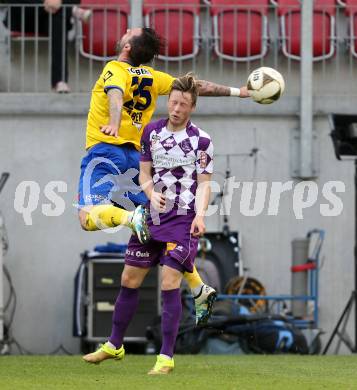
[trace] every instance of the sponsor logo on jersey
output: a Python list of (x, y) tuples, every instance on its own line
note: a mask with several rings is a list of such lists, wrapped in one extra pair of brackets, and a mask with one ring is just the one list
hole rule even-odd
[(144, 252), (139, 251), (135, 251), (127, 249), (126, 252), (127, 255), (137, 257), (143, 258), (147, 258), (150, 257), (150, 253), (148, 251)]
[(136, 127), (139, 132), (141, 131), (142, 124), (140, 123), (134, 122), (133, 120), (132, 125)]
[(136, 251), (135, 254), (136, 257), (143, 257), (148, 258), (150, 255), (150, 253), (146, 251), (147, 252)]
[(153, 166), (156, 168), (165, 168), (170, 169), (179, 166), (194, 164), (195, 162), (195, 158), (193, 157), (180, 157), (178, 156), (176, 157), (165, 154), (154, 154), (153, 157)]
[(180, 144), (181, 149), (186, 153), (190, 152), (193, 149), (191, 143), (189, 139), (184, 139)]
[(151, 139), (151, 146), (154, 146), (159, 140), (160, 142), (160, 136), (155, 134), (154, 134)]
[(168, 241), (166, 250), (169, 251), (174, 250), (177, 246), (177, 244), (175, 243), (169, 242)]
[(139, 76), (144, 75), (150, 75), (151, 77), (151, 74), (147, 69), (143, 68), (128, 68), (129, 73), (131, 73), (131, 74)]
[(163, 147), (167, 148), (171, 148), (173, 147), (174, 139), (172, 138), (168, 138), (164, 141), (163, 146)]
[(113, 74), (112, 72), (108, 70), (104, 76), (103, 75), (104, 82), (105, 82), (110, 79), (113, 75)]
[(133, 124), (136, 123), (140, 123), (141, 125), (142, 121), (142, 112), (132, 111), (130, 114), (130, 115), (132, 119)]
[(206, 152), (202, 151), (200, 153), (200, 168), (204, 169), (205, 168), (207, 167), (207, 156)]
[(106, 197), (102, 195), (96, 194), (86, 194), (84, 198), (85, 202), (100, 201), (102, 201), (106, 199)]

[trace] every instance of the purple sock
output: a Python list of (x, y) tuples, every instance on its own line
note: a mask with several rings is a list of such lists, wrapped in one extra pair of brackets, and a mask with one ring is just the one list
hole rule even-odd
[(163, 341), (160, 353), (171, 357), (173, 356), (175, 344), (182, 312), (181, 296), (180, 289), (175, 289), (169, 290), (162, 291), (162, 317), (161, 321), (162, 337)]
[(122, 346), (125, 332), (128, 326), (136, 311), (138, 304), (139, 300), (138, 289), (129, 288), (122, 286), (119, 294), (116, 301), (113, 315), (112, 320), (112, 333), (108, 341), (118, 348)]

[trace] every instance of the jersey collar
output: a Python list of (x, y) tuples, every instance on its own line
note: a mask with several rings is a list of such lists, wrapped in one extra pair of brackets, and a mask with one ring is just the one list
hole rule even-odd
[[(191, 121), (190, 120), (187, 122), (186, 129), (187, 131), (192, 125)], [(169, 119), (168, 117), (164, 122), (164, 125), (168, 130), (167, 126)]]

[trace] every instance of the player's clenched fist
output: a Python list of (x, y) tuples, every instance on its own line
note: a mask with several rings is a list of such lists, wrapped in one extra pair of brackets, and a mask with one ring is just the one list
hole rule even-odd
[(161, 193), (154, 191), (152, 191), (150, 198), (151, 204), (157, 212), (164, 212), (165, 210), (166, 203), (165, 196)]
[(190, 232), (194, 237), (202, 236), (205, 233), (206, 229), (203, 217), (197, 215), (192, 222)]

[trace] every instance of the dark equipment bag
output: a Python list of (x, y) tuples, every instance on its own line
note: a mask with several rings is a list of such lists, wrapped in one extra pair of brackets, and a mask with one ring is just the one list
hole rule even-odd
[[(228, 318), (214, 318), (204, 327), (196, 327), (191, 316), (182, 320), (177, 339), (175, 352), (183, 354), (196, 354), (201, 352), (209, 339), (218, 339), (221, 341), (218, 353), (225, 353), (222, 350), (222, 344), (226, 343), (227, 351), (232, 350), (232, 344), (238, 343), (241, 350), (245, 353), (272, 354), (286, 353), (305, 354), (309, 353), (307, 342), (305, 337), (299, 328), (282, 316), (256, 315), (248, 314), (250, 315), (240, 315)], [(161, 338), (160, 317), (158, 317), (153, 324), (147, 330), (147, 337), (149, 341), (155, 345), (157, 351), (159, 351), (161, 344)], [(212, 342), (210, 348), (210, 353), (215, 353), (212, 349)]]

